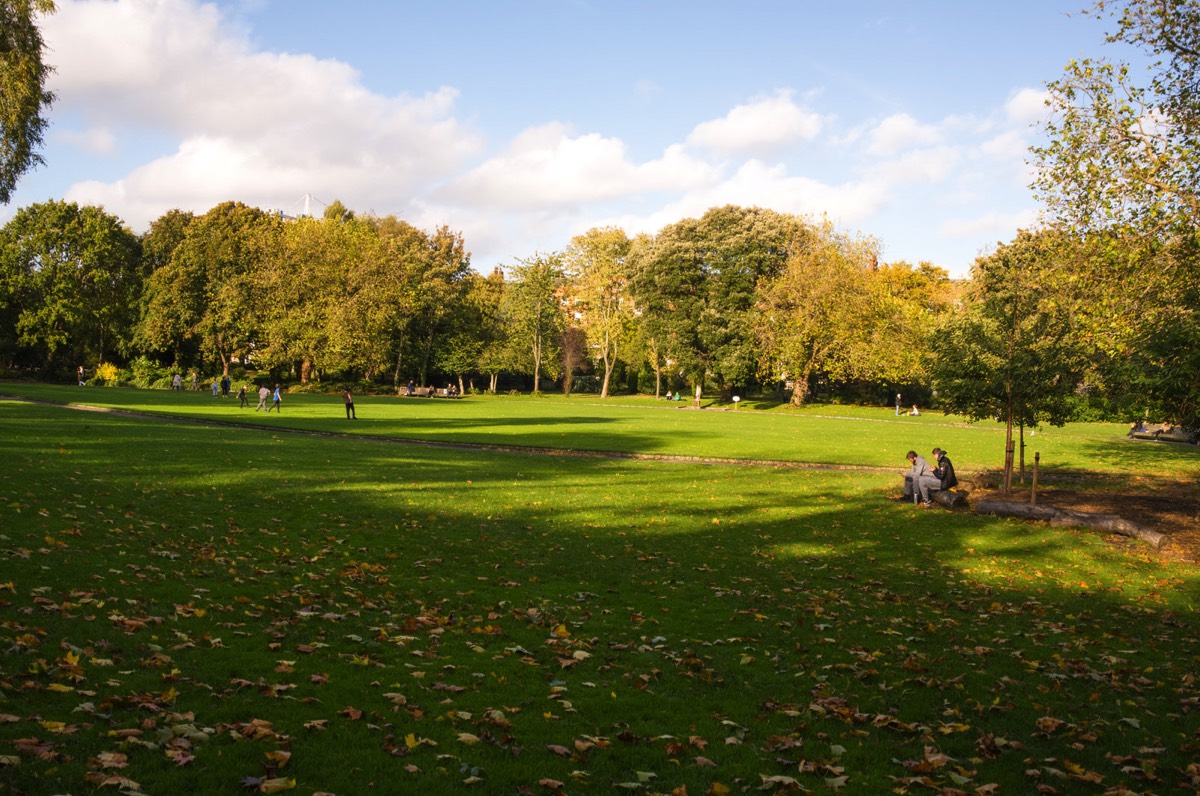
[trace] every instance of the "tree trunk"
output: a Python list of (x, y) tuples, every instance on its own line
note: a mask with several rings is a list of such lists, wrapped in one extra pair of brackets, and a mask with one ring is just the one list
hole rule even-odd
[(791, 405), (799, 407), (803, 404), (808, 392), (808, 374), (806, 373), (802, 376), (798, 377), (794, 377), (790, 401)]
[(603, 358), (604, 369), (604, 373), (600, 398), (608, 398), (610, 378), (612, 370), (612, 364), (610, 359), (606, 354)]
[(1077, 526), (1110, 532), (1138, 539), (1158, 548), (1168, 539), (1164, 534), (1144, 527), (1115, 515), (1085, 512), (1067, 509), (1060, 509), (1044, 505), (991, 500), (983, 500), (976, 503), (976, 513), (1019, 517), (1029, 519), (1048, 521), (1053, 526)]

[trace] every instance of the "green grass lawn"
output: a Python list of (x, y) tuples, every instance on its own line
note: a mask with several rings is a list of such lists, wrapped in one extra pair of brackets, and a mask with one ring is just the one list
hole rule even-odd
[[(641, 400), (495, 398), (449, 401), (361, 397), (358, 422), (346, 421), (337, 397), (285, 396), (284, 414), (265, 417), (209, 395), (2, 384), (0, 392), (163, 414), (146, 418), (0, 400), (0, 793), (227, 792), (638, 793), (832, 792), (1195, 793), (1199, 786), (1200, 573), (1125, 538), (889, 503), (907, 448), (947, 447), (961, 468), (995, 467), (1003, 431), (935, 415), (896, 419), (889, 410), (819, 407), (798, 411), (689, 411)], [(1166, 475), (1194, 476), (1199, 457), (1193, 448), (1125, 442), (1120, 427), (1084, 425), (1038, 432), (1034, 448), (1063, 468), (1114, 472), (1132, 464)], [(816, 462), (878, 469), (810, 469), (559, 456), (399, 443), (375, 437), (703, 457)], [(174, 423), (167, 415), (221, 423)]]
[[(624, 397), (602, 401), (595, 396), (472, 396), (457, 400), (368, 396), (356, 397), (359, 421), (347, 421), (338, 395), (285, 394), (283, 415), (256, 413), (252, 406), (242, 410), (234, 398), (213, 399), (210, 392), (174, 392), (39, 385), (0, 382), (0, 394), (233, 423), (439, 442), (596, 451), (663, 456), (814, 463), (901, 471), (909, 466), (903, 455), (911, 448), (927, 456), (935, 445), (949, 451), (959, 471), (999, 468), (1004, 458), (1004, 428), (995, 422), (969, 423), (962, 418), (930, 412), (919, 417), (895, 416), (893, 408), (813, 405), (800, 409), (775, 405), (769, 411), (715, 406), (699, 411), (646, 397)], [(1031, 468), (1035, 451), (1045, 472), (1067, 470), (1173, 476), (1200, 475), (1200, 451), (1194, 446), (1132, 442), (1125, 437), (1125, 425), (1083, 422), (1059, 428), (1045, 426), (1026, 435), (1026, 463)]]

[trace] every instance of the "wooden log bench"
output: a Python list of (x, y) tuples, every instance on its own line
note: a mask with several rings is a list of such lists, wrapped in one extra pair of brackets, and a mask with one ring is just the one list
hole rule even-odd
[(968, 494), (966, 491), (957, 491), (952, 489), (944, 490), (939, 489), (930, 492), (931, 501), (936, 503), (949, 509), (954, 509), (966, 507)]

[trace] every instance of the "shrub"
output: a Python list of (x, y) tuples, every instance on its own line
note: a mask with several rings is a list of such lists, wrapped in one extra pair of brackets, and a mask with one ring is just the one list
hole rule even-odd
[(116, 386), (120, 383), (121, 371), (117, 366), (111, 363), (101, 362), (95, 369), (91, 382), (95, 386)]
[(156, 362), (144, 356), (139, 356), (130, 363), (130, 383), (134, 386), (147, 389), (169, 389), (171, 385), (172, 371)]

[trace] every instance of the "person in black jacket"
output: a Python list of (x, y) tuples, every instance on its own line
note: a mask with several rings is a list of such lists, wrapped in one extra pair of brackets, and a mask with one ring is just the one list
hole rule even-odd
[(941, 489), (944, 490), (950, 489), (958, 484), (953, 465), (946, 452), (939, 448), (935, 447), (932, 451), (932, 455), (936, 462), (936, 465), (933, 470), (933, 475), (939, 480)]

